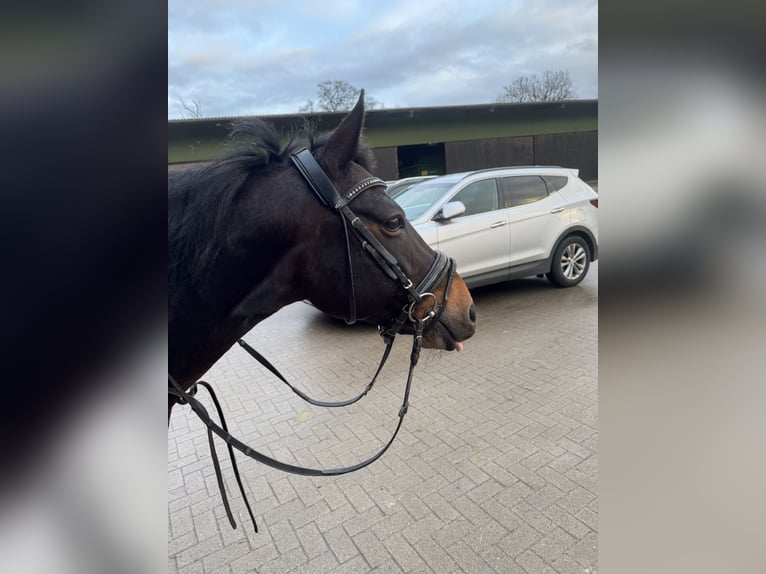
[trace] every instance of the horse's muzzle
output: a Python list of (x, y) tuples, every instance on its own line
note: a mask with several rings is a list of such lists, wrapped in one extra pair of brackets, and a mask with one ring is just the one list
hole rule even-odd
[[(437, 320), (423, 336), (423, 348), (450, 350), (462, 350), (462, 342), (473, 336), (475, 332), (477, 316), (475, 307), (469, 289), (459, 275), (455, 274), (451, 287), (448, 300)], [(440, 300), (442, 300), (444, 288), (443, 285), (433, 293)], [(401, 332), (411, 332), (411, 327), (407, 326)], [(426, 301), (421, 304), (429, 307), (430, 302)]]

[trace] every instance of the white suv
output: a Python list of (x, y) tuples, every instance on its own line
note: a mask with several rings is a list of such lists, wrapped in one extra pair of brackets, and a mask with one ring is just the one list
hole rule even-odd
[(590, 265), (598, 256), (597, 193), (578, 177), (578, 170), (558, 167), (535, 166), (498, 168), (445, 175), (419, 183), (395, 198), (415, 228), (432, 247), (443, 251), (455, 259), (461, 276), (469, 286), (474, 287), (528, 276), (545, 274), (553, 284), (563, 287), (575, 286), (585, 277)]

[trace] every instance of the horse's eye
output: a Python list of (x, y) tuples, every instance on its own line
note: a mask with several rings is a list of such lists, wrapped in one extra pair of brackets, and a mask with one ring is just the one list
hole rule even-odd
[(397, 216), (392, 218), (385, 222), (384, 226), (387, 231), (391, 232), (395, 232), (403, 227), (403, 222), (401, 217)]

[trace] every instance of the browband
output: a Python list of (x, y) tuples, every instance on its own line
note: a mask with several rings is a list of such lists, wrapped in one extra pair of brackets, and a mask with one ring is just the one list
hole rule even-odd
[(324, 205), (338, 211), (366, 189), (379, 185), (386, 185), (384, 181), (379, 178), (373, 176), (364, 179), (345, 192), (342, 197), (338, 192), (335, 187), (309, 149), (305, 148), (291, 155), (291, 160), (309, 184), (312, 189)]

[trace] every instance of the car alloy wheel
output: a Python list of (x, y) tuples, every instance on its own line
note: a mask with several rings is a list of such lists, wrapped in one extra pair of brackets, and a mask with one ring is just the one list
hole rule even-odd
[(586, 276), (590, 262), (590, 251), (587, 244), (583, 238), (575, 235), (566, 238), (559, 244), (553, 256), (550, 270), (546, 275), (550, 282), (559, 287), (570, 287), (579, 283)]
[(580, 245), (576, 243), (569, 243), (561, 254), (560, 264), (564, 277), (571, 281), (578, 279), (585, 269), (587, 258), (587, 254), (584, 248)]

